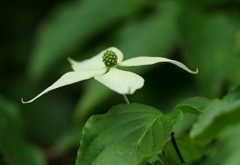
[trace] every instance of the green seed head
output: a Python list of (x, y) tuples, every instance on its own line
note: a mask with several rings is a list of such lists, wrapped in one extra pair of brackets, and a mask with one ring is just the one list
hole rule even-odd
[(102, 57), (103, 60), (101, 61), (108, 67), (112, 67), (117, 65), (117, 61), (118, 57), (117, 57), (116, 53), (111, 50), (106, 50), (106, 52), (104, 52), (104, 55)]

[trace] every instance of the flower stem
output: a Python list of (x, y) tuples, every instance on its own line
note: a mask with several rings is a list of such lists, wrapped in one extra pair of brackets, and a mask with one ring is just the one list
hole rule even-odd
[(130, 104), (130, 103), (126, 95), (124, 94), (123, 93), (123, 97), (126, 103), (129, 104)]
[(174, 132), (172, 132), (171, 135), (171, 140), (173, 144), (179, 158), (181, 162), (181, 163), (185, 163), (185, 162), (181, 154), (176, 142), (174, 136)]

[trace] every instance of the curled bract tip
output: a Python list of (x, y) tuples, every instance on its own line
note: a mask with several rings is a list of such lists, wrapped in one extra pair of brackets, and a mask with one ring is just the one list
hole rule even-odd
[(33, 99), (29, 101), (24, 101), (23, 98), (21, 98), (21, 102), (24, 104), (30, 103), (34, 101), (36, 99)]
[(26, 104), (28, 102), (24, 102), (23, 98), (21, 98), (21, 102), (24, 104)]
[(193, 73), (196, 74), (200, 71), (199, 70), (197, 67), (196, 69), (197, 70)]

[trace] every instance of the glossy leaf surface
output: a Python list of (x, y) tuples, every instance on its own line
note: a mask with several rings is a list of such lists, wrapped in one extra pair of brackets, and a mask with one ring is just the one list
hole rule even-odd
[(121, 104), (111, 108), (108, 113), (91, 117), (86, 124), (83, 130), (84, 137), (81, 142), (81, 146), (78, 152), (77, 165), (98, 164), (98, 165), (103, 164), (107, 165), (110, 164), (123, 165), (145, 164), (151, 156), (157, 153), (161, 153), (166, 142), (170, 140), (170, 134), (173, 130), (174, 123), (182, 118), (182, 111), (176, 110), (169, 114), (164, 115), (158, 110), (149, 106), (138, 104)]

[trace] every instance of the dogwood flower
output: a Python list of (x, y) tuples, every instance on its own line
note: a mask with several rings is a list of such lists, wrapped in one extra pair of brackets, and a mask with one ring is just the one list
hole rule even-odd
[(67, 85), (71, 84), (94, 77), (98, 81), (106, 86), (112, 90), (120, 94), (132, 94), (138, 89), (142, 88), (144, 84), (144, 79), (140, 76), (134, 73), (117, 69), (116, 66), (134, 66), (149, 65), (154, 64), (160, 62), (168, 62), (174, 64), (190, 73), (196, 74), (199, 71), (197, 70), (194, 72), (189, 69), (183, 64), (180, 62), (160, 57), (149, 57), (145, 56), (132, 58), (127, 60), (123, 61), (123, 54), (118, 48), (112, 47), (101, 52), (97, 55), (90, 59), (85, 60), (81, 62), (77, 62), (69, 58), (71, 64), (74, 71), (66, 73), (59, 79), (49, 87), (32, 99), (26, 102), (22, 101), (24, 103), (30, 103), (44, 94), (54, 89)]

